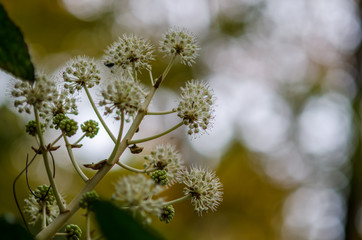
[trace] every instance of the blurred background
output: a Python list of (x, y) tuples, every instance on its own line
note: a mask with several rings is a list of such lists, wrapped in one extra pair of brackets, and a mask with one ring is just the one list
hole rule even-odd
[[(169, 225), (154, 219), (152, 224), (168, 239), (264, 239), (313, 240), (362, 239), (362, 207), (361, 98), (361, 2), (349, 0), (223, 0), (153, 0), (60, 0), (56, 1), (38, 0), (0, 0), (11, 18), (22, 30), (36, 68), (58, 78), (67, 61), (76, 55), (86, 55), (100, 60), (106, 47), (124, 33), (134, 33), (150, 40), (156, 47), (166, 29), (174, 26), (185, 27), (197, 35), (202, 53), (192, 68), (177, 63), (151, 106), (151, 110), (168, 110), (176, 106), (179, 89), (187, 80), (196, 79), (207, 81), (217, 97), (213, 128), (206, 134), (193, 138), (187, 136), (185, 129), (180, 129), (160, 139), (142, 145), (147, 155), (157, 143), (174, 143), (181, 153), (185, 162), (215, 169), (224, 186), (224, 200), (217, 211), (197, 216), (188, 201), (175, 206), (176, 216)], [(25, 124), (32, 116), (16, 114), (10, 94), (13, 77), (0, 71), (0, 188), (2, 195), (0, 199), (0, 213), (11, 213), (20, 219), (12, 194), (12, 181), (24, 167), (27, 153), (32, 154), (33, 139), (25, 135)], [(74, 172), (63, 148), (55, 153), (57, 167), (56, 180), (68, 203), (82, 187), (82, 181)], [(112, 144), (102, 128), (100, 134), (92, 140), (84, 140), (84, 148), (74, 151), (80, 164), (97, 162), (108, 157)], [(178, 120), (171, 117), (150, 116), (145, 119), (136, 138), (152, 135), (174, 125)], [(115, 167), (96, 189), (105, 198), (112, 196), (115, 181), (125, 172)], [(42, 162), (37, 160), (29, 169), (29, 182), (33, 188), (47, 181)], [(78, 98), (82, 100), (78, 122), (97, 117), (89, 110), (87, 101), (81, 93)], [(153, 66), (154, 77), (161, 74), (169, 59), (158, 53)], [(142, 166), (143, 157), (127, 153), (121, 160), (133, 166)], [(17, 195), (21, 202), (28, 194), (25, 177), (21, 177), (17, 186)], [(182, 196), (182, 186), (173, 186), (166, 195), (170, 199)], [(84, 227), (85, 220), (80, 211), (71, 221)], [(110, 117), (107, 121), (115, 131), (117, 123)], [(144, 84), (149, 84), (148, 75), (143, 73)], [(50, 141), (57, 136), (53, 133), (46, 136)], [(93, 94), (96, 99), (100, 97), (95, 88)], [(87, 171), (89, 177), (95, 172)]]

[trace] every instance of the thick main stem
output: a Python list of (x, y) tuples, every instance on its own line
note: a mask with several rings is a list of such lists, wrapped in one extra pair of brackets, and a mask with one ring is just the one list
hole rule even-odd
[(157, 80), (153, 87), (149, 93), (142, 107), (143, 111), (139, 111), (127, 133), (119, 145), (117, 149), (115, 149), (115, 153), (113, 158), (110, 157), (107, 161), (108, 164), (106, 164), (87, 182), (83, 188), (77, 195), (70, 203), (68, 207), (69, 211), (61, 213), (47, 228), (38, 233), (36, 239), (40, 240), (44, 240), (49, 239), (57, 232), (80, 207), (79, 202), (83, 194), (90, 191), (94, 189), (95, 187), (110, 170), (119, 159), (122, 154), (128, 146), (127, 142), (131, 140), (136, 131), (145, 115), (147, 109), (156, 91), (160, 85), (162, 81), (163, 77), (161, 75)]
[(48, 155), (48, 151), (45, 146), (43, 136), (41, 131), (41, 127), (38, 110), (34, 107), (34, 112), (37, 125), (38, 135), (40, 143), (40, 147), (42, 154), (44, 162), (45, 167), (49, 181), (54, 193), (60, 212), (65, 212), (66, 210), (61, 198), (60, 195), (59, 191), (57, 187), (51, 171)]

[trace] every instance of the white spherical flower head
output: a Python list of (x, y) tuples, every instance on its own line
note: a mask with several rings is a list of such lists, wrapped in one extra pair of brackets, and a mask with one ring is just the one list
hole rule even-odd
[(81, 90), (84, 86), (88, 88), (91, 88), (100, 83), (100, 72), (98, 69), (94, 60), (84, 57), (79, 56), (69, 62), (68, 65), (63, 73), (63, 78), (65, 82), (64, 87), (70, 91), (70, 93), (74, 93), (77, 89), (77, 91)]
[(213, 118), (214, 109), (213, 107), (214, 97), (212, 92), (206, 84), (202, 82), (191, 81), (187, 82), (185, 87), (181, 88), (181, 98), (178, 106), (175, 110), (178, 112), (178, 116), (183, 119), (184, 124), (189, 126), (188, 135), (197, 134), (201, 131), (206, 131), (209, 127), (211, 125), (210, 122)]
[(58, 114), (72, 114), (77, 115), (78, 113), (78, 109), (76, 103), (76, 99), (74, 96), (70, 96), (68, 92), (66, 91), (59, 91), (57, 96), (50, 102), (49, 107), (48, 109), (44, 109), (43, 112), (39, 113), (40, 116), (48, 123)]
[[(28, 198), (24, 200), (25, 204), (25, 213), (29, 219), (29, 224), (35, 225), (38, 220), (43, 220), (44, 214), (45, 211), (46, 223), (49, 224), (59, 215), (59, 208), (56, 202), (52, 188), (50, 188), (48, 193), (48, 185), (40, 185), (34, 192), (37, 197), (31, 194)], [(64, 200), (62, 199), (62, 200), (64, 204)]]
[(179, 177), (179, 181), (185, 184), (184, 193), (186, 195), (191, 195), (191, 202), (194, 207), (195, 212), (196, 212), (201, 216), (203, 212), (207, 212), (210, 208), (213, 211), (215, 211), (217, 207), (222, 200), (222, 185), (220, 182), (218, 177), (216, 177), (214, 172), (212, 171), (194, 167), (189, 170), (185, 170), (181, 171)]
[(180, 154), (176, 151), (174, 146), (168, 144), (166, 145), (162, 145), (156, 146), (156, 149), (152, 151), (150, 155), (146, 156), (145, 157), (146, 162), (144, 164), (146, 171), (151, 169), (156, 170), (166, 170), (168, 179), (171, 184), (175, 182), (177, 175), (178, 172), (184, 168), (182, 159), (181, 158)]
[(120, 68), (124, 70), (129, 70), (139, 71), (143, 69), (151, 70), (151, 65), (148, 63), (153, 60), (153, 46), (146, 41), (134, 35), (127, 36), (126, 34), (121, 37), (119, 39), (109, 46), (105, 52), (104, 61), (106, 66), (111, 68), (115, 66)]
[(196, 39), (193, 34), (189, 33), (187, 30), (183, 29), (171, 28), (168, 32), (163, 35), (163, 39), (160, 43), (160, 51), (166, 54), (166, 55), (175, 56), (179, 55), (181, 58), (181, 62), (190, 66), (194, 63), (198, 55), (199, 49)]
[(126, 78), (119, 81), (114, 81), (113, 83), (108, 85), (106, 89), (102, 90), (101, 94), (103, 98), (99, 103), (100, 106), (104, 106), (105, 110), (104, 114), (107, 115), (113, 113), (114, 110), (116, 115), (114, 119), (119, 120), (122, 112), (128, 115), (128, 117), (133, 117), (140, 109), (145, 99), (145, 94), (139, 83), (135, 81)]
[(160, 194), (164, 189), (160, 186), (155, 184), (154, 181), (142, 174), (138, 174), (136, 175), (132, 175), (126, 176), (122, 178), (117, 182), (116, 186), (116, 190), (112, 197), (119, 205), (119, 206), (141, 214), (145, 219), (147, 221), (149, 221), (148, 214), (153, 214), (160, 217), (165, 202), (162, 198), (154, 199), (153, 200), (153, 196)]
[(15, 98), (14, 105), (18, 110), (19, 113), (26, 112), (30, 114), (32, 106), (33, 107), (37, 108), (39, 112), (41, 112), (49, 108), (51, 101), (58, 97), (58, 92), (55, 85), (55, 82), (51, 81), (43, 74), (37, 72), (36, 79), (35, 83), (31, 83), (27, 81), (16, 81), (12, 90), (11, 95)]

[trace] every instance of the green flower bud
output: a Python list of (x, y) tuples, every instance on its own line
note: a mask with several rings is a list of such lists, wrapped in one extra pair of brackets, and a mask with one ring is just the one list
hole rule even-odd
[[(35, 120), (32, 120), (28, 122), (25, 127), (27, 128), (25, 130), (29, 135), (34, 136), (37, 134), (37, 125)], [(45, 124), (41, 123), (40, 122), (41, 130), (42, 134), (45, 130), (44, 127), (45, 129)]]
[(161, 222), (162, 221), (166, 221), (164, 222), (169, 223), (173, 218), (175, 214), (175, 211), (172, 205), (169, 205), (167, 206), (163, 208), (162, 207), (162, 212), (159, 218)]
[(168, 183), (167, 171), (165, 170), (157, 170), (152, 173), (151, 178), (158, 184), (163, 185), (167, 185)]
[(92, 209), (92, 205), (93, 205), (95, 201), (99, 200), (99, 195), (94, 191), (89, 191), (91, 192), (84, 193), (81, 198), (80, 203), (80, 207), (84, 209)]
[(92, 120), (89, 120), (85, 122), (81, 125), (82, 132), (83, 131), (87, 137), (92, 138), (96, 136), (99, 130), (98, 123), (96, 121)]
[(65, 228), (65, 232), (68, 233), (67, 238), (69, 240), (79, 240), (81, 236), (82, 232), (79, 226), (78, 226), (74, 224), (68, 224)]

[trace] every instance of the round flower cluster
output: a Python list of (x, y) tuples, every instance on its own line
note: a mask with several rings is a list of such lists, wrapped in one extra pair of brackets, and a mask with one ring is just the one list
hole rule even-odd
[[(32, 136), (35, 136), (37, 133), (37, 124), (35, 120), (30, 120), (26, 125), (26, 130), (25, 128), (26, 133), (27, 133)], [(41, 123), (40, 122), (41, 130), (42, 134), (45, 130), (44, 127), (45, 129), (45, 124)]]
[(69, 117), (68, 117), (64, 114), (61, 113), (56, 115), (53, 118), (53, 125), (50, 127), (53, 127), (54, 125), (55, 129), (59, 129), (59, 125), (61, 121), (65, 119), (69, 119)]
[(152, 197), (162, 192), (163, 188), (152, 180), (141, 174), (133, 175), (126, 176), (122, 178), (117, 182), (116, 186), (116, 190), (112, 197), (120, 206), (129, 209), (133, 212), (138, 212), (148, 223), (151, 220), (148, 216), (148, 214), (153, 214), (159, 216), (163, 207), (164, 201), (162, 198), (154, 199)]
[(122, 112), (125, 112), (129, 117), (133, 117), (140, 109), (145, 99), (145, 94), (142, 89), (139, 83), (129, 79), (125, 79), (121, 81), (116, 81), (112, 84), (108, 85), (106, 89), (102, 90), (102, 94), (103, 98), (99, 103), (100, 106), (105, 106), (105, 110), (104, 114), (107, 115), (113, 113), (114, 109), (116, 114), (115, 119), (119, 120)]
[(177, 174), (179, 170), (183, 168), (183, 162), (179, 153), (176, 151), (174, 146), (168, 144), (166, 145), (161, 145), (157, 146), (155, 150), (151, 152), (151, 154), (147, 156), (143, 157), (148, 161), (144, 163), (144, 167), (146, 171), (151, 169), (164, 170), (166, 171), (169, 182), (173, 184), (176, 179)]
[(50, 103), (48, 109), (44, 109), (42, 113), (39, 114), (42, 118), (46, 120), (47, 123), (49, 123), (53, 117), (59, 114), (72, 114), (77, 115), (78, 113), (78, 109), (76, 103), (76, 99), (73, 97), (68, 95), (70, 94), (65, 91), (61, 91)]
[(181, 29), (173, 29), (173, 28), (163, 35), (163, 39), (160, 43), (160, 51), (163, 52), (167, 55), (175, 56), (179, 55), (181, 58), (181, 62), (190, 66), (194, 63), (198, 55), (199, 48), (195, 37), (185, 29), (179, 30)]
[(79, 203), (81, 208), (86, 209), (91, 209), (94, 202), (98, 200), (99, 200), (99, 195), (94, 191), (89, 191), (91, 192), (84, 193), (81, 198)]
[(28, 198), (24, 200), (25, 204), (25, 214), (30, 218), (29, 224), (34, 225), (39, 219), (42, 220), (43, 218), (43, 211), (45, 211), (45, 215), (47, 224), (51, 223), (59, 214), (59, 209), (55, 199), (54, 193), (52, 188), (50, 188), (46, 185), (39, 185), (34, 191), (34, 193), (37, 197), (31, 194)]
[(71, 60), (63, 73), (63, 78), (65, 82), (64, 87), (69, 90), (70, 94), (80, 90), (84, 87), (91, 88), (96, 85), (100, 84), (100, 72), (97, 67), (94, 61), (85, 57), (81, 57), (77, 56), (74, 60)]
[(59, 124), (59, 128), (65, 133), (65, 135), (69, 137), (75, 135), (78, 129), (78, 126), (76, 121), (67, 117), (68, 118), (63, 119)]
[(83, 131), (87, 137), (92, 138), (96, 136), (99, 130), (98, 123), (96, 121), (92, 120), (89, 120), (80, 125), (82, 130)]
[(157, 170), (153, 172), (152, 171), (151, 178), (152, 179), (158, 184), (162, 185), (166, 185), (168, 184), (167, 171), (163, 170)]
[(145, 69), (150, 70), (151, 68), (150, 61), (154, 60), (153, 55), (153, 49), (151, 45), (146, 41), (134, 35), (126, 36), (128, 35), (124, 35), (121, 37), (111, 45), (108, 48), (105, 52), (105, 65), (109, 67), (117, 66), (125, 70), (132, 69), (130, 70), (139, 71)]
[(189, 170), (186, 169), (180, 172), (179, 181), (185, 184), (184, 193), (186, 195), (191, 195), (191, 202), (194, 207), (194, 210), (201, 216), (203, 211), (207, 212), (210, 208), (213, 212), (222, 200), (222, 185), (219, 180), (212, 171), (206, 170), (199, 168), (192, 168)]
[(74, 224), (69, 224), (65, 227), (65, 231), (68, 235), (66, 236), (67, 240), (79, 240), (81, 238), (82, 232), (79, 226)]
[(181, 99), (177, 108), (178, 109), (173, 109), (178, 112), (178, 116), (183, 119), (184, 124), (189, 126), (188, 135), (200, 133), (200, 130), (205, 132), (210, 124), (210, 121), (213, 117), (213, 111), (214, 113), (213, 105), (214, 99), (213, 94), (206, 84), (202, 82), (191, 81), (187, 82), (185, 87), (181, 89)]
[(175, 214), (175, 211), (172, 205), (169, 205), (165, 207), (162, 210), (162, 212), (159, 218), (161, 222), (162, 221), (165, 221), (167, 223), (171, 222), (171, 221), (173, 218)]
[(34, 107), (40, 112), (46, 109), (49, 109), (50, 102), (58, 96), (58, 92), (56, 88), (55, 83), (47, 79), (45, 75), (37, 73), (36, 80), (34, 84), (27, 81), (16, 81), (12, 90), (11, 95), (16, 98), (14, 105), (17, 109), (19, 113), (25, 112), (30, 114), (32, 106)]

